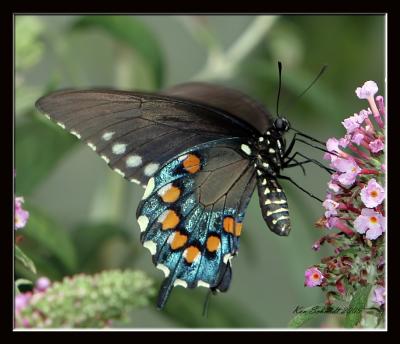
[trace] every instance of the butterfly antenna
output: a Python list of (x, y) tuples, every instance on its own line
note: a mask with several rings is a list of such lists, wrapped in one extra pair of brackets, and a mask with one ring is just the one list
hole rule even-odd
[(307, 88), (299, 95), (296, 98), (289, 107), (284, 111), (286, 112), (297, 103), (302, 96), (309, 91), (318, 80), (324, 73), (326, 70), (328, 66), (326, 65), (324, 65), (321, 69), (317, 76), (315, 78)]
[(280, 117), (279, 112), (279, 103), (281, 90), (281, 86), (282, 80), (281, 81), (282, 68), (282, 64), (279, 60), (278, 63), (278, 71), (279, 79), (278, 92), (277, 96), (276, 111), (277, 116)]
[(210, 288), (208, 292), (209, 293), (207, 293), (203, 307), (203, 309), (202, 316), (206, 318), (208, 317), (208, 311), (210, 299), (210, 297), (213, 291)]

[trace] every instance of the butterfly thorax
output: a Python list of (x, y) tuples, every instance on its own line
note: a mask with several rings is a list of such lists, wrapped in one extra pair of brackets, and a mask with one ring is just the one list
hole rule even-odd
[(280, 172), (285, 152), (286, 142), (283, 136), (272, 127), (270, 131), (269, 129), (265, 134), (258, 137), (253, 140), (250, 145), (251, 146), (254, 158), (254, 166), (256, 167), (258, 176), (266, 175), (272, 177), (276, 177)]

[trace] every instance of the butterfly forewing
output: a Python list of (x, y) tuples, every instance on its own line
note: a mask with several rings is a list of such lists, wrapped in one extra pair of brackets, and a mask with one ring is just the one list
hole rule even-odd
[(168, 97), (149, 94), (106, 90), (72, 91), (55, 92), (38, 100), (37, 107), (57, 123), (84, 141), (94, 150), (117, 172), (129, 180), (143, 184), (169, 159), (183, 151), (198, 144), (226, 137), (250, 135), (252, 128), (238, 119), (233, 121), (223, 111), (211, 110), (206, 106)]

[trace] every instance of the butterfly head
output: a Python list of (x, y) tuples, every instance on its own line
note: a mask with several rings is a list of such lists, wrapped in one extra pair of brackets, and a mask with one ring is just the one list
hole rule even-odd
[(284, 117), (277, 117), (274, 121), (273, 126), (274, 128), (281, 136), (290, 129), (290, 122)]

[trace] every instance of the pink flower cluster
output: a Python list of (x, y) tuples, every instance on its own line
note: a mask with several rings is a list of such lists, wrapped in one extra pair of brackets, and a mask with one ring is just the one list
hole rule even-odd
[(385, 190), (381, 184), (384, 178), (385, 166), (383, 162), (384, 144), (384, 108), (383, 97), (379, 96), (374, 99), (375, 94), (379, 89), (374, 81), (368, 81), (361, 87), (357, 88), (356, 93), (360, 99), (367, 99), (370, 106), (367, 110), (362, 110), (341, 122), (346, 130), (345, 136), (339, 139), (331, 138), (327, 141), (326, 147), (329, 153), (325, 153), (324, 158), (330, 162), (330, 167), (336, 171), (332, 176), (328, 184), (329, 191), (326, 199), (323, 204), (326, 210), (325, 215), (325, 224), (327, 228), (335, 227), (347, 234), (352, 235), (354, 231), (350, 228), (354, 226), (357, 233), (364, 234), (367, 239), (374, 240), (381, 236), (386, 229), (383, 202), (385, 198)]
[[(385, 206), (385, 191), (384, 184), (386, 169), (384, 152), (385, 148), (385, 138), (384, 125), (385, 109), (383, 96), (374, 97), (378, 90), (377, 83), (368, 80), (363, 86), (356, 89), (357, 97), (368, 101), (369, 107), (345, 119), (342, 123), (347, 133), (341, 138), (329, 138), (326, 143), (327, 152), (324, 157), (334, 171), (328, 183), (328, 193), (322, 205), (325, 209), (324, 216), (316, 223), (317, 227), (332, 229), (336, 228), (340, 232), (330, 232), (315, 242), (312, 247), (315, 251), (319, 250), (322, 244), (327, 243), (334, 247), (334, 255), (322, 258), (321, 263), (313, 266), (306, 270), (304, 285), (308, 287), (321, 287), (327, 294), (327, 304), (331, 304), (333, 299), (344, 300), (341, 296), (346, 295), (347, 299), (360, 287), (372, 283), (374, 286), (371, 296), (374, 303), (380, 306), (385, 304), (384, 271), (384, 241), (382, 237), (386, 230)], [(374, 280), (372, 281), (368, 271), (373, 271)]]

